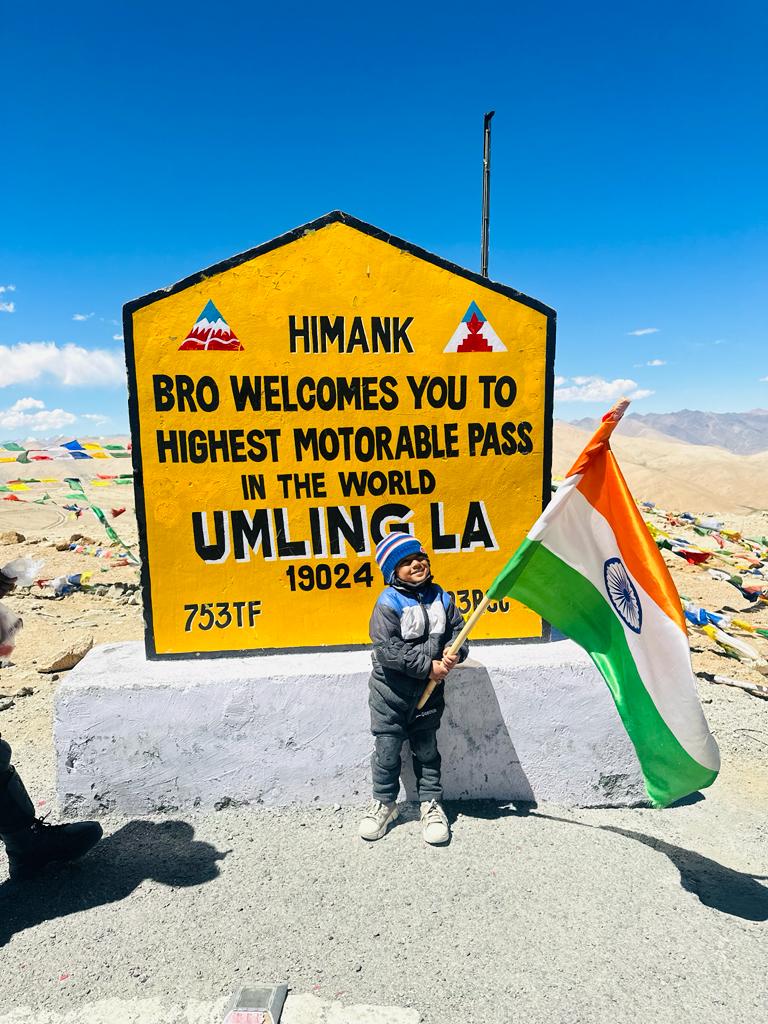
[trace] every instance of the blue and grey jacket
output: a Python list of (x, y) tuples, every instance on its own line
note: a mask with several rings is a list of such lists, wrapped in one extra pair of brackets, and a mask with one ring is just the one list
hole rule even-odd
[[(372, 645), (373, 676), (401, 691), (420, 689), (429, 677), (433, 660), (441, 660), (444, 650), (461, 631), (464, 622), (451, 596), (431, 580), (416, 590), (397, 587), (396, 583), (385, 588), (374, 606), (369, 626)], [(459, 662), (465, 661), (470, 649), (466, 641), (459, 650)]]

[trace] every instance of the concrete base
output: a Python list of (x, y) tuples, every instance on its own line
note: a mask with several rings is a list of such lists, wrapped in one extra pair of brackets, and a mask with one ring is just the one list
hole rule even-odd
[[(147, 662), (140, 641), (96, 646), (58, 688), (55, 709), (58, 791), (63, 812), (84, 816), (99, 811), (151, 813), (235, 805), (361, 804), (369, 800), (371, 739), (366, 697), (371, 655), (364, 651), (235, 659)], [(447, 708), (439, 735), (446, 799), (487, 799), (554, 802), (563, 805), (595, 806), (636, 804), (645, 798), (638, 764), (605, 684), (585, 653), (571, 641), (547, 644), (474, 647), (474, 658), (452, 672), (447, 684)], [(404, 749), (404, 782), (407, 798), (416, 799), (408, 748)]]

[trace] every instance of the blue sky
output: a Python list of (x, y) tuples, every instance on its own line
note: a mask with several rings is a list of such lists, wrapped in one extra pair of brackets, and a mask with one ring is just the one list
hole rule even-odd
[(435, 4), (262, 4), (84, 3), (6, 6), (2, 19), (3, 158), (0, 162), (0, 437), (121, 432), (128, 429), (120, 322), (122, 303), (338, 207), (474, 270), (479, 264), (482, 114), (495, 108), (490, 276), (553, 305), (558, 310), (558, 416), (570, 419), (602, 412), (620, 391), (639, 394), (634, 412), (696, 408), (728, 412), (768, 406), (768, 259), (767, 8), (762, 4), (665, 3)]

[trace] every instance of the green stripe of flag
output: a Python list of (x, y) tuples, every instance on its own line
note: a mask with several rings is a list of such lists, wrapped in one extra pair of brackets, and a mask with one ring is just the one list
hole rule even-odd
[(638, 756), (648, 794), (654, 805), (665, 806), (686, 795), (712, 784), (718, 773), (699, 764), (684, 750), (660, 715), (639, 674), (627, 642), (623, 627), (603, 596), (590, 581), (562, 561), (539, 542), (526, 539), (487, 592), (492, 601), (507, 596), (522, 602), (586, 649), (607, 683), (621, 718)]

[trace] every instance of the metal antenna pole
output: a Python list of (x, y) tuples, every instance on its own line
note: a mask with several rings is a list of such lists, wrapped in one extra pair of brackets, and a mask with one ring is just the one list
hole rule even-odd
[(488, 278), (489, 232), (490, 206), (490, 173), (491, 151), (491, 121), (496, 111), (490, 111), (484, 114), (484, 138), (482, 216), (481, 245), (481, 275)]

